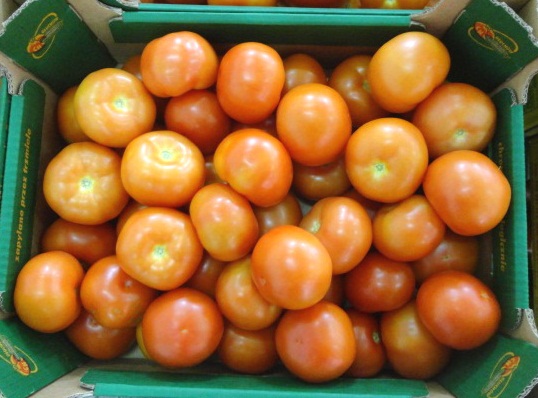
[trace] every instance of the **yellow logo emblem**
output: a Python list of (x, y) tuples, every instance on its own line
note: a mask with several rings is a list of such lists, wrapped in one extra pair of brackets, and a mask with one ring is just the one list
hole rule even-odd
[(468, 34), (477, 44), (490, 50), (495, 51), (502, 55), (505, 58), (510, 58), (510, 55), (519, 51), (519, 47), (516, 41), (504, 33), (494, 29), (487, 24), (482, 22), (475, 22), (468, 30)]
[(521, 360), (520, 357), (511, 352), (509, 352), (500, 357), (493, 369), (488, 383), (482, 390), (482, 394), (488, 398), (497, 398), (502, 394), (508, 385), (513, 374), (517, 368)]
[(0, 335), (0, 359), (7, 363), (18, 373), (24, 376), (29, 376), (29, 375), (38, 371), (38, 367), (31, 357), (18, 347), (11, 344), (6, 337)]
[(27, 51), (32, 57), (37, 59), (43, 57), (51, 47), (54, 41), (56, 34), (62, 26), (63, 23), (56, 13), (52, 12), (44, 16), (33, 35), (29, 41), (27, 47)]

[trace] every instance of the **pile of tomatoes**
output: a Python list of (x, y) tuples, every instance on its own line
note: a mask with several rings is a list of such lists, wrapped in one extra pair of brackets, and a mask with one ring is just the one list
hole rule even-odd
[(45, 200), (58, 217), (43, 233), (40, 252), (23, 267), (17, 280), (14, 297), (17, 314), (27, 326), (46, 333), (63, 332), (84, 354), (103, 360), (124, 354), (136, 342), (146, 357), (169, 369), (189, 367), (215, 357), (232, 370), (250, 374), (268, 372), (279, 362), (301, 380), (317, 383), (343, 377), (372, 377), (388, 367), (405, 378), (428, 379), (443, 370), (454, 350), (469, 350), (486, 342), (498, 329), (501, 310), (493, 292), (473, 275), (480, 258), (480, 238), (500, 222), (510, 206), (510, 184), (502, 172), (483, 152), (494, 135), (497, 111), (487, 95), (469, 84), (446, 81), (451, 57), (442, 42), (426, 32), (408, 32), (394, 37), (372, 54), (354, 54), (328, 70), (306, 52), (281, 56), (274, 48), (254, 41), (233, 45), (219, 58), (211, 44), (195, 32), (181, 31), (149, 41), (140, 55), (118, 67), (97, 70), (62, 95), (58, 104), (58, 129), (68, 143), (45, 167), (43, 185)]

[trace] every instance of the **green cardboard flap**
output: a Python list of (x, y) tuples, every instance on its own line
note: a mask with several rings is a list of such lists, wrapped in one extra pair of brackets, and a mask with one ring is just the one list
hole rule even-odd
[(15, 317), (0, 321), (0, 396), (13, 398), (26, 397), (63, 375), (84, 363), (87, 359), (75, 349), (62, 333), (52, 334), (41, 334), (26, 327)]
[(0, 76), (0, 201), (2, 197), (3, 188), (3, 179), (5, 160), (6, 149), (7, 139), (8, 121), (11, 101), (11, 96), (8, 91), (8, 82), (6, 76)]
[(227, 372), (210, 372), (203, 366), (193, 371), (177, 372), (155, 371), (139, 372), (111, 370), (92, 368), (81, 379), (82, 384), (94, 386), (94, 396), (116, 396), (166, 398), (178, 397), (187, 398), (206, 398), (218, 396), (222, 398), (248, 398), (261, 397), (296, 398), (301, 397), (324, 398), (348, 398), (384, 397), (399, 398), (424, 397), (429, 394), (425, 383), (421, 381), (392, 378), (361, 379), (343, 378), (327, 383), (318, 385), (305, 383), (287, 374), (277, 373), (260, 376), (244, 375)]
[(473, 0), (458, 17), (451, 28), (446, 32), (442, 39), (450, 51), (452, 60), (450, 80), (463, 81), (473, 84), (487, 92), (491, 92), (519, 71), (527, 64), (538, 57), (538, 47), (530, 32), (530, 27), (523, 22), (505, 3), (488, 0)]
[(452, 358), (448, 368), (437, 377), (437, 381), (458, 398), (475, 398), (479, 397), (492, 398), (512, 398), (526, 396), (538, 381), (538, 347), (527, 342), (505, 337), (501, 335), (497, 335), (487, 343), (473, 351), (456, 351)]
[(510, 90), (503, 90), (493, 97), (498, 110), (497, 127), (489, 155), (498, 165), (511, 182), (512, 193), (511, 204), (505, 219), (492, 231), (493, 241), (499, 243), (492, 246), (493, 278), (493, 287), (501, 304), (502, 312), (502, 328), (509, 330), (514, 329), (519, 325), (521, 309), (530, 307), (529, 296), (529, 278), (527, 237), (526, 196), (526, 174), (524, 158), (525, 154), (525, 140), (523, 128), (523, 105), (511, 105), (513, 100)]
[[(145, 42), (168, 33), (181, 30), (190, 30), (200, 34), (213, 43), (235, 43), (239, 41), (259, 41), (273, 45), (300, 45), (307, 44), (362, 47), (373, 50), (392, 37), (403, 32), (421, 28), (411, 22), (412, 12), (381, 13), (377, 10), (369, 10), (333, 9), (329, 10), (317, 9), (273, 7), (247, 7), (205, 6), (202, 13), (199, 6), (190, 5), (182, 7), (182, 12), (151, 11), (124, 11), (121, 18), (110, 21), (110, 28), (116, 42), (129, 43)], [(373, 29), (377, 34), (372, 35)]]
[(39, 84), (31, 80), (27, 80), (20, 86), (20, 93), (12, 97), (11, 106), (3, 182), (3, 193), (0, 208), (0, 234), (1, 238), (0, 243), (0, 309), (9, 312), (13, 311), (12, 295), (16, 277), (21, 267), (28, 261), (31, 251), (33, 226), (39, 163), (45, 101), (45, 91)]
[(0, 35), (0, 48), (2, 52), (36, 76), (49, 84), (52, 89), (60, 93), (69, 87), (78, 83), (85, 75), (94, 70), (102, 67), (116, 65), (106, 48), (95, 36), (68, 4), (65, 0), (54, 0), (42, 1), (28, 0), (16, 11), (16, 18), (11, 18), (6, 22), (4, 31)]

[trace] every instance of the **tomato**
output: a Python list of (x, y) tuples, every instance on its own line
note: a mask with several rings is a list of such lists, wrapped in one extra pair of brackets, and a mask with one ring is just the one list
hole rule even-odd
[(435, 339), (421, 321), (415, 301), (411, 299), (409, 303), (398, 309), (381, 314), (380, 327), (382, 340), (385, 348), (388, 361), (395, 372), (404, 377), (412, 379), (429, 379), (437, 375), (446, 367), (452, 355), (452, 350)]
[(338, 92), (325, 84), (315, 83), (310, 83), (297, 86), (286, 93), (282, 98), (276, 111), (276, 125), (277, 135), (289, 152), (291, 157), (295, 162), (309, 166), (319, 166), (331, 162), (336, 161), (343, 152), (352, 131), (351, 119), (347, 105)]
[(285, 71), (285, 83), (281, 94), (287, 93), (290, 89), (302, 84), (313, 83), (327, 84), (327, 76), (323, 67), (315, 57), (305, 53), (294, 53), (283, 59)]
[(216, 86), (216, 94), (223, 109), (230, 117), (242, 123), (258, 123), (269, 117), (275, 110), (279, 102), (285, 79), (285, 73), (283, 61), (278, 52), (268, 45), (257, 42), (244, 42), (235, 45), (227, 51), (222, 58), (218, 71)]
[(171, 208), (155, 207), (147, 207), (136, 212), (126, 221), (117, 238), (116, 253), (122, 269), (130, 276), (148, 286), (158, 290), (171, 290), (183, 284), (194, 274), (203, 256), (203, 249), (189, 216), (182, 212)]
[(212, 45), (204, 38), (195, 32), (185, 31), (179, 31), (166, 34), (150, 41), (142, 50), (140, 62), (140, 70), (142, 81), (151, 93), (159, 97), (174, 97), (183, 94), (192, 89), (205, 89), (213, 86), (216, 81), (218, 66), (218, 57)]
[(193, 288), (202, 292), (213, 298), (215, 297), (215, 291), (218, 278), (223, 270), (227, 263), (214, 258), (208, 253), (205, 251), (203, 257), (195, 272), (184, 285), (184, 286)]
[(368, 122), (357, 129), (348, 141), (345, 153), (345, 162), (347, 173), (352, 185), (362, 196), (375, 201), (386, 203), (393, 203), (404, 199), (412, 195), (418, 189), (421, 184), (428, 165), (428, 155), (426, 143), (420, 131), (412, 124), (405, 120), (393, 117), (376, 119)]
[(372, 223), (368, 214), (359, 202), (347, 197), (328, 197), (316, 202), (302, 220), (299, 226), (312, 233), (321, 241), (328, 251), (331, 257), (333, 274), (342, 274), (349, 271), (362, 261), (372, 246)]
[(431, 253), (441, 242), (445, 234), (446, 226), (423, 194), (415, 194), (395, 204), (386, 204), (379, 209), (373, 219), (373, 244), (377, 250), (387, 257), (397, 261), (402, 261), (406, 262), (415, 261)]
[(339, 63), (332, 71), (328, 80), (328, 84), (337, 91), (345, 100), (351, 116), (353, 126), (357, 127), (371, 120), (389, 116), (389, 113), (380, 106), (372, 97), (368, 80), (367, 79), (367, 70), (371, 59), (371, 55), (362, 54), (348, 57)]
[(83, 307), (90, 313), (100, 325), (110, 328), (136, 327), (141, 320), (143, 314), (150, 302), (157, 297), (157, 290), (153, 289), (130, 277), (124, 272), (115, 254), (96, 261), (87, 271), (80, 287), (80, 296)]
[(339, 156), (335, 161), (317, 166), (307, 166), (299, 163), (295, 163), (293, 169), (293, 179), (292, 186), (295, 193), (306, 200), (313, 201), (332, 196), (339, 196), (346, 192), (352, 186), (346, 172), (344, 156)]
[(205, 172), (206, 176), (205, 181), (205, 185), (209, 185), (213, 183), (225, 183), (217, 174), (215, 169), (214, 160), (213, 154), (209, 155), (204, 156), (205, 163)]
[(329, 289), (331, 283), (332, 265), (330, 254), (320, 240), (311, 233), (297, 226), (289, 225), (282, 225), (272, 229), (259, 238), (253, 249), (251, 260), (251, 270), (253, 281), (261, 294), (268, 302), (287, 309), (298, 309), (305, 308), (314, 304), (322, 299)]
[(193, 142), (184, 136), (175, 132), (167, 130), (151, 131), (142, 135), (133, 140), (125, 149), (121, 163), (121, 178), (124, 187), (133, 199), (142, 204), (149, 206), (179, 207), (188, 203), (205, 181), (205, 160), (203, 155)]
[(311, 306), (303, 309), (286, 311), (277, 325), (275, 336), (277, 351), (282, 362), (289, 371), (302, 380), (313, 383), (319, 383), (333, 380), (344, 374), (354, 361), (356, 353), (356, 346), (352, 323), (344, 310), (335, 304), (325, 301), (321, 301)]
[(360, 311), (370, 313), (389, 311), (400, 307), (407, 303), (412, 297), (415, 289), (415, 281), (413, 271), (408, 263), (389, 259), (378, 252), (372, 251), (366, 255), (363, 261), (345, 275), (344, 284), (344, 291), (347, 299), (351, 306)]
[(216, 94), (208, 89), (203, 90), (191, 90), (179, 96), (174, 97), (169, 100), (165, 109), (164, 116), (166, 128), (181, 134), (191, 140), (200, 150), (205, 155), (212, 154), (215, 150), (219, 142), (230, 132), (231, 126), (231, 119), (223, 110), (218, 101)]
[(218, 347), (224, 331), (224, 322), (216, 304), (210, 297), (196, 290), (184, 287), (180, 287), (162, 294), (150, 304), (144, 315), (142, 322), (142, 331), (143, 341), (149, 357), (160, 365), (171, 368), (180, 368), (193, 366), (202, 362), (214, 353)]
[(66, 336), (75, 346), (79, 351), (93, 359), (106, 360), (113, 359), (125, 354), (132, 348), (136, 341), (136, 327), (122, 328), (110, 328), (100, 325), (90, 313), (84, 310), (80, 315), (65, 331)]
[(291, 159), (285, 148), (278, 139), (264, 131), (258, 129), (248, 128), (235, 131), (224, 138), (218, 146), (214, 154), (213, 160), (216, 173), (222, 180), (227, 182), (234, 190), (243, 195), (254, 205), (265, 207), (275, 205), (284, 199), (291, 187), (293, 176), (293, 168)]
[(235, 261), (250, 253), (258, 238), (259, 229), (256, 217), (252, 208), (247, 199), (235, 191), (228, 184), (214, 183), (203, 187), (195, 194), (190, 204), (190, 215), (198, 236), (205, 250), (217, 260), (226, 261)]
[(360, 203), (364, 207), (368, 214), (371, 219), (373, 219), (377, 211), (384, 203), (377, 202), (366, 198), (359, 193), (352, 187), (345, 192), (342, 196), (348, 197)]
[(237, 372), (247, 374), (262, 374), (270, 370), (276, 365), (278, 358), (274, 337), (275, 333), (275, 326), (253, 331), (241, 329), (229, 323), (225, 325), (223, 335), (217, 351), (219, 358), (224, 365)]
[(453, 150), (466, 149), (480, 151), (484, 150), (491, 140), (495, 131), (497, 115), (495, 106), (491, 98), (485, 92), (467, 83), (448, 82), (438, 87), (423, 101), (417, 106), (413, 114), (412, 121), (422, 132), (426, 141), (430, 157), (434, 158)]
[(447, 228), (442, 241), (434, 250), (425, 256), (411, 263), (417, 284), (420, 284), (429, 276), (435, 273), (447, 270), (456, 270), (466, 272), (473, 274), (477, 267), (480, 255), (480, 250), (479, 239), (475, 236), (462, 236), (455, 233)]
[(422, 9), (426, 7), (430, 2), (430, 0), (361, 0), (361, 8), (365, 8), (398, 9)]
[(142, 329), (142, 322), (141, 322), (137, 325), (136, 330), (136, 342), (138, 347), (144, 358), (149, 359), (151, 359), (148, 354), (143, 340)]
[(509, 181), (498, 166), (485, 155), (477, 151), (465, 150), (457, 150), (445, 154), (435, 159), (429, 166), (424, 178), (423, 185), (424, 194), (435, 210), (451, 230), (459, 234), (468, 236), (479, 235), (489, 231), (499, 224), (507, 212), (511, 202), (511, 187)]
[(17, 277), (14, 290), (14, 305), (16, 313), (22, 322), (32, 329), (45, 333), (53, 333), (64, 329), (72, 323), (78, 316), (82, 308), (78, 291), (84, 275), (84, 269), (75, 257), (63, 251), (52, 251), (41, 253), (33, 257), (23, 265)]
[(152, 129), (156, 118), (156, 105), (153, 98), (139, 79), (131, 73), (118, 68), (103, 68), (85, 76), (78, 86), (73, 101), (75, 117), (83, 132), (94, 141), (107, 146), (123, 148), (135, 137)]
[(116, 230), (113, 224), (109, 222), (104, 224), (90, 225), (79, 224), (67, 221), (61, 218), (58, 218), (46, 228), (41, 237), (40, 248), (42, 252), (57, 250), (64, 251), (74, 256), (86, 267), (92, 264), (99, 259), (106, 257), (115, 253), (116, 239)]
[(478, 347), (486, 342), (495, 334), (499, 327), (501, 316), (500, 305), (495, 295), (487, 285), (476, 277), (468, 273), (459, 271), (444, 271), (430, 276), (420, 286), (417, 292), (417, 307), (418, 315), (426, 327), (439, 342), (458, 350), (466, 350)]
[(241, 259), (227, 264), (222, 271), (217, 281), (215, 289), (215, 299), (224, 317), (234, 325), (242, 329), (249, 330), (259, 330), (271, 326), (278, 318), (282, 312), (281, 308), (265, 300), (254, 284), (251, 275), (251, 260), (250, 256), (246, 256)]
[(372, 56), (367, 73), (367, 79), (370, 83), (371, 93), (375, 101), (387, 111), (397, 113), (404, 113), (412, 110), (431, 93), (434, 89), (445, 81), (450, 68), (450, 55), (446, 47), (437, 37), (425, 32), (411, 31), (397, 35), (383, 44)]
[(360, 378), (373, 377), (380, 373), (386, 362), (386, 355), (384, 347), (381, 340), (381, 335), (378, 318), (373, 314), (363, 313), (349, 307), (346, 312), (350, 319), (352, 324), (356, 345), (356, 357), (350, 368), (347, 370), (346, 375), (353, 377)]
[(260, 207), (262, 206), (252, 206), (259, 226), (259, 235), (261, 236), (273, 228), (280, 225), (299, 225), (300, 222), (303, 216), (300, 203), (296, 196), (291, 192), (287, 192), (289, 193), (278, 203), (272, 206)]
[(90, 225), (102, 224), (117, 217), (128, 202), (129, 197), (122, 184), (120, 172), (121, 158), (114, 150), (93, 142), (80, 142), (67, 145), (47, 163), (43, 179), (43, 191), (46, 202), (59, 216), (67, 221)]
[(232, 126), (231, 130), (234, 131), (239, 130), (245, 128), (256, 128), (265, 131), (271, 135), (276, 136), (276, 116), (274, 112), (263, 120), (259, 122), (255, 123), (243, 123), (233, 120), (232, 121)]
[(131, 199), (127, 205), (124, 208), (120, 214), (116, 219), (116, 235), (119, 235), (120, 232), (128, 218), (137, 211), (142, 209), (148, 207), (148, 206), (141, 204)]
[(331, 283), (329, 289), (322, 299), (333, 303), (343, 307), (345, 303), (344, 284), (344, 274), (340, 274), (334, 275), (331, 279)]
[(56, 115), (58, 132), (67, 143), (86, 141), (90, 141), (90, 139), (83, 131), (75, 116), (74, 105), (74, 97), (78, 86), (72, 86), (65, 90), (59, 97), (56, 110)]

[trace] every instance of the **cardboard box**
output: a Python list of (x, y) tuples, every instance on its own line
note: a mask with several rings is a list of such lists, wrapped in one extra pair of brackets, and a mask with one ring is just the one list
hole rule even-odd
[[(425, 12), (413, 11), (384, 12), (379, 10), (215, 7), (194, 6), (118, 8), (93, 0), (27, 0), (7, 18), (0, 33), (0, 64), (7, 82), (2, 109), (8, 109), (7, 138), (0, 216), (0, 306), (4, 312), (0, 320), (0, 396), (12, 398), (25, 397), (51, 384), (35, 396), (65, 396), (80, 392), (78, 383), (93, 388), (92, 396), (140, 396), (181, 397), (228, 396), (301, 397), (311, 395), (320, 397), (369, 396), (421, 397), (425, 396), (488, 397), (522, 397), (528, 395), (538, 380), (538, 336), (530, 302), (527, 231), (526, 173), (523, 108), (530, 79), (538, 69), (538, 48), (530, 27), (506, 3), (493, 0), (444, 0)], [(424, 29), (439, 36), (449, 48), (453, 61), (451, 79), (470, 82), (491, 93), (499, 113), (498, 129), (488, 152), (511, 181), (514, 196), (509, 212), (501, 224), (484, 239), (484, 261), (480, 274), (494, 289), (502, 305), (502, 330), (487, 344), (473, 351), (456, 353), (448, 368), (432, 383), (398, 378), (391, 374), (368, 380), (341, 379), (321, 386), (308, 385), (279, 370), (268, 376), (243, 376), (226, 371), (215, 362), (179, 372), (167, 372), (141, 359), (137, 351), (117, 362), (104, 364), (90, 361), (74, 349), (62, 334), (44, 335), (29, 330), (13, 314), (12, 292), (17, 272), (30, 257), (37, 253), (39, 237), (52, 218), (42, 198), (41, 182), (44, 166), (62, 145), (55, 129), (55, 103), (62, 91), (77, 83), (89, 72), (102, 67), (118, 65), (130, 56), (139, 53), (150, 39), (172, 31), (191, 30), (202, 34), (221, 51), (238, 42), (253, 40), (271, 44), (284, 55), (304, 50), (316, 56), (329, 68), (351, 54), (373, 51), (386, 40), (401, 32)], [(491, 35), (482, 37), (473, 29), (477, 21), (490, 28)], [(47, 37), (34, 52), (27, 45), (38, 39), (40, 33)], [(509, 359), (519, 364), (508, 371), (504, 366)]]

